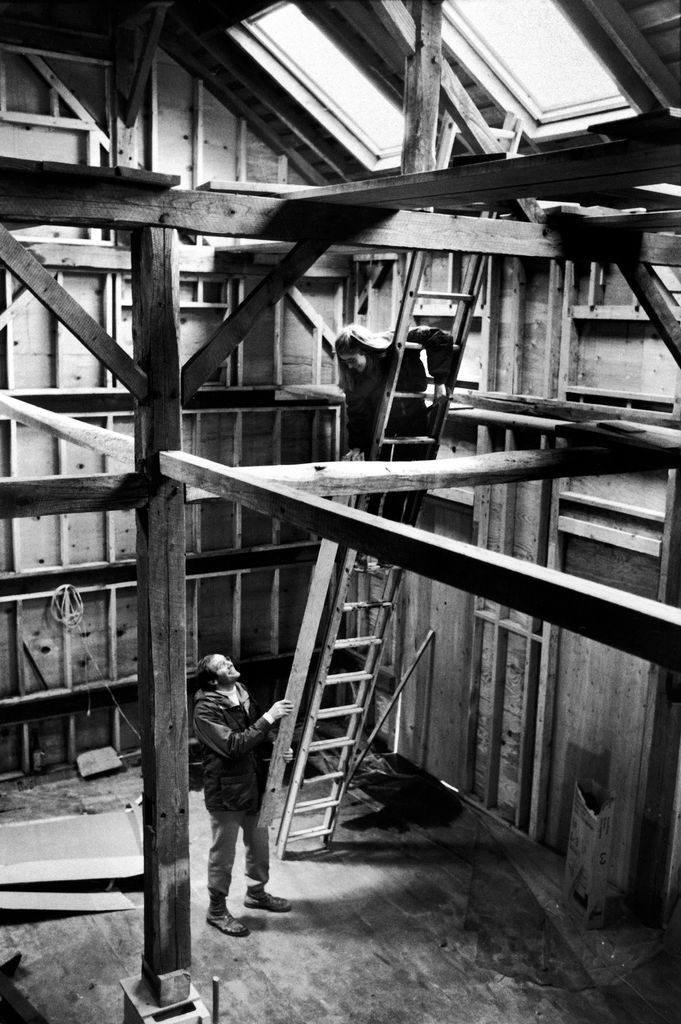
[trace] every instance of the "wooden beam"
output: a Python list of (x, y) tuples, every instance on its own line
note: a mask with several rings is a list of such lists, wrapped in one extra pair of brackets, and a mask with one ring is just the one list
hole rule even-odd
[(259, 824), (270, 824), (275, 813), (277, 798), (283, 779), (285, 766), (284, 755), (292, 743), (298, 710), (302, 701), (310, 664), (314, 653), (315, 642), (333, 574), (338, 545), (327, 541), (322, 541), (310, 582), (308, 599), (299, 633), (299, 637), (287, 685), (285, 698), (293, 702), (293, 713), (281, 721), (274, 746), (259, 818)]
[(0, 479), (0, 518), (16, 518), (143, 507), (148, 497), (147, 481), (139, 474), (114, 475), (102, 473), (88, 476), (67, 476), (40, 478)]
[[(320, 174), (311, 163), (296, 152), (301, 143), (316, 158), (323, 160), (336, 175), (345, 176), (343, 151), (315, 128), (315, 119), (306, 116), (299, 106), (282, 90), (268, 74), (263, 74), (256, 61), (244, 54), (228, 35), (205, 31), (211, 27), (198, 24), (202, 14), (195, 4), (187, 3), (182, 7), (176, 2), (168, 19), (175, 31), (164, 35), (163, 45), (183, 67), (196, 68), (195, 72), (203, 78), (208, 89), (218, 95), (237, 116), (245, 116), (250, 128), (278, 153), (285, 152), (296, 169), (300, 171), (306, 180), (319, 180)], [(283, 144), (281, 134), (254, 110), (253, 96), (267, 109), (276, 111), (277, 118), (293, 136), (293, 143), (288, 148)], [(247, 99), (241, 99), (232, 85), (235, 79), (246, 87)], [(215, 74), (206, 75), (206, 62), (215, 70)], [(199, 53), (198, 63), (194, 54)]]
[(329, 244), (395, 251), (412, 250), (416, 238), (422, 250), (433, 252), (459, 252), (593, 260), (612, 262), (622, 257), (623, 245), (636, 254), (636, 258), (654, 265), (681, 266), (681, 247), (677, 237), (652, 234), (633, 234), (624, 240), (620, 231), (589, 231), (577, 224), (567, 243), (562, 233), (545, 225), (417, 212), (395, 212), (381, 208), (349, 207), (323, 203), (173, 189), (159, 192), (111, 181), (93, 182), (84, 188), (76, 183), (0, 171), (0, 219), (20, 219), (28, 223), (111, 227), (119, 230), (159, 224), (201, 234), (298, 242), (301, 237), (327, 240)]
[(0, 392), (0, 412), (28, 426), (47, 431), (55, 436), (101, 453), (131, 469), (134, 465), (134, 442), (131, 437), (71, 418), (16, 399), (9, 394)]
[(577, 633), (674, 669), (681, 668), (681, 611), (664, 604), (506, 556), (438, 536), (315, 497), (303, 495), (281, 485), (267, 485), (239, 471), (177, 451), (160, 453), (160, 470), (174, 480), (206, 489), (264, 514), (284, 519), (306, 530), (356, 550), (362, 550), (385, 561), (556, 624)]
[(135, 445), (137, 466), (147, 474), (151, 490), (148, 508), (137, 511), (137, 582), (141, 750), (144, 790), (144, 947), (142, 974), (161, 1007), (179, 1002), (189, 997), (191, 953), (190, 914), (186, 676), (185, 519), (183, 492), (158, 472), (157, 453), (167, 444), (181, 445), (180, 363), (179, 358), (179, 275), (174, 231), (156, 227), (133, 235), (133, 334), (136, 360), (146, 368), (149, 378), (149, 399), (138, 406), (135, 422)]
[(423, 0), (416, 9), (414, 47), (412, 52), (406, 57), (404, 95), (404, 131), (401, 168), (403, 173), (433, 168), (435, 164), (435, 146), (437, 130), (437, 117), (442, 59), (441, 32), (442, 26), (442, 0)]
[(328, 247), (327, 242), (306, 240), (297, 244), (270, 273), (266, 278), (259, 282), (240, 305), (220, 326), (208, 342), (189, 359), (182, 369), (182, 387), (183, 403), (189, 401), (209, 376), (241, 343), (266, 309), (273, 307), (293, 284), (297, 282)]
[(0, 259), (11, 273), (69, 330), (138, 398), (142, 399), (146, 393), (146, 376), (127, 354), (106, 332), (47, 271), (24, 246), (20, 243), (0, 223)]
[(620, 140), (599, 144), (525, 156), (512, 156), (503, 161), (471, 163), (456, 167), (379, 179), (370, 179), (301, 190), (292, 197), (350, 204), (389, 206), (396, 209), (417, 206), (448, 208), (475, 203), (487, 204), (530, 196), (542, 199), (559, 198), (567, 192), (573, 196), (581, 191), (594, 192), (609, 188), (665, 182), (678, 183), (681, 163), (681, 143), (662, 145), (636, 140)]
[[(315, 561), (319, 545), (313, 540), (275, 546), (267, 545), (236, 549), (218, 550), (213, 552), (187, 555), (186, 564), (187, 578), (196, 579), (206, 576), (216, 577), (248, 572), (269, 572), (275, 569), (307, 565)], [(104, 587), (134, 584), (136, 577), (136, 563), (133, 558), (110, 563), (99, 563), (69, 566), (68, 580), (80, 590), (100, 590)], [(53, 569), (43, 569), (39, 574), (34, 572), (16, 572), (0, 573), (0, 601), (14, 600), (26, 596), (50, 596), (63, 579), (65, 570), (61, 566)]]
[[(588, 0), (557, 0), (558, 5), (567, 19), (577, 31), (587, 45), (604, 65), (634, 109), (648, 111), (659, 105), (669, 106), (670, 102), (662, 98), (652, 83), (639, 73), (639, 69), (631, 63), (628, 55), (612, 35), (607, 26), (602, 24)], [(622, 9), (622, 15), (628, 17)]]
[(618, 0), (575, 0), (569, 5), (565, 5), (566, 13), (569, 6), (583, 8), (592, 17), (636, 74), (640, 80), (655, 98), (657, 105), (670, 106), (678, 105), (681, 95), (678, 80), (650, 43), (641, 32), (629, 13)]
[[(613, 228), (622, 228), (633, 231), (654, 231), (681, 232), (681, 210), (675, 209), (643, 213), (617, 213), (591, 214), (587, 211), (580, 217), (584, 223), (591, 223), (598, 227)], [(561, 213), (555, 223), (559, 226), (561, 217), (575, 216), (573, 214)], [(641, 205), (645, 205), (645, 196), (641, 195)]]
[(43, 57), (30, 53), (25, 53), (24, 58), (49, 84), (74, 114), (93, 131), (100, 146), (108, 152), (110, 151), (110, 140), (107, 134), (99, 128), (93, 115), (87, 108), (56, 74)]
[(681, 325), (679, 318), (681, 307), (661, 281), (650, 264), (618, 262), (618, 266), (640, 304), (647, 314), (678, 366), (681, 367)]
[(606, 447), (574, 447), (555, 450), (497, 452), (458, 458), (404, 462), (337, 462), (274, 466), (251, 466), (242, 470), (250, 478), (265, 483), (295, 488), (297, 492), (322, 496), (338, 496), (399, 491), (511, 483), (521, 481), (630, 472), (651, 471), (681, 465), (681, 450), (660, 453), (645, 451), (614, 452)]

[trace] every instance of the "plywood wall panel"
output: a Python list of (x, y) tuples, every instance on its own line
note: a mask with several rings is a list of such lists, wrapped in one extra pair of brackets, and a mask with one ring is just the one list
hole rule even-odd
[(201, 581), (199, 593), (199, 657), (215, 652), (232, 652), (234, 645), (234, 638), (232, 632), (234, 577), (226, 576), (205, 579)]
[(119, 679), (137, 675), (137, 600), (135, 588), (129, 587), (118, 587), (115, 591), (115, 615), (116, 623), (115, 630), (116, 652)]
[(201, 503), (201, 550), (206, 551), (216, 550), (234, 547), (235, 543), (235, 503), (220, 500)]
[(201, 135), (202, 147), (203, 180), (208, 181), (215, 178), (235, 180), (237, 176), (236, 160), (237, 144), (237, 119), (205, 89), (203, 95), (203, 130)]
[(22, 745), (22, 726), (14, 726), (6, 727), (0, 726), (0, 774), (7, 773), (12, 773), (16, 771), (21, 763)]
[[(425, 654), (416, 675), (406, 686), (402, 697), (403, 719), (409, 727), (400, 734), (400, 753), (438, 778), (458, 788), (464, 784), (466, 771), (465, 756), (465, 740), (468, 718), (468, 683), (470, 670), (472, 597), (454, 588), (431, 582), (413, 574), (405, 574), (397, 619), (394, 624), (396, 628), (400, 671), (404, 672), (410, 665), (415, 652), (431, 627), (436, 634), (431, 654)], [(469, 509), (450, 510), (444, 502), (426, 502), (420, 520), (425, 529), (433, 529), (439, 534), (468, 542), (471, 538), (472, 521)], [(403, 610), (405, 601), (411, 611), (406, 621)], [(432, 679), (430, 662), (432, 656)]]
[(644, 322), (602, 321), (583, 321), (578, 324), (579, 340), (577, 355), (570, 382), (585, 387), (652, 395), (663, 395), (673, 397), (674, 389), (673, 361), (667, 349), (650, 324)]
[(114, 540), (115, 560), (129, 559), (135, 557), (136, 543), (136, 537), (135, 514), (133, 510), (119, 510), (108, 514), (110, 518)]
[(632, 473), (621, 475), (608, 475), (579, 478), (581, 477), (566, 478), (562, 483), (562, 491), (583, 494), (625, 505), (629, 505), (660, 514), (664, 513), (665, 504), (666, 472)]
[[(46, 688), (64, 687), (67, 683), (65, 668), (65, 641), (63, 628), (51, 615), (49, 597), (23, 601), (22, 622), (19, 642), (25, 642), (30, 652), (31, 660), (21, 651), (19, 655), (25, 659), (25, 681), (27, 693), (40, 692)], [(39, 678), (31, 663), (32, 658), (42, 678)]]
[(193, 158), (192, 136), (194, 127), (193, 114), (193, 82), (191, 77), (170, 58), (161, 52), (158, 57), (156, 64), (158, 91), (158, 118), (164, 129), (158, 135), (157, 143), (158, 169), (162, 169), (163, 173), (180, 175), (182, 188), (192, 188)]
[(574, 781), (583, 778), (591, 778), (615, 795), (615, 806), (610, 881), (625, 891), (629, 888), (631, 844), (636, 827), (635, 813), (642, 747), (649, 664), (564, 631), (560, 643), (549, 797), (547, 803), (547, 844), (562, 851), (566, 848)]
[(279, 650), (285, 652), (294, 650), (297, 643), (303, 614), (308, 594), (311, 573), (311, 569), (307, 566), (296, 566), (279, 570), (279, 609), (278, 614)]
[(524, 287), (524, 304), (521, 327), (522, 359), (522, 383), (520, 390), (527, 394), (541, 394), (546, 390), (545, 373), (549, 308), (548, 295), (549, 275), (546, 261), (523, 259)]
[(55, 385), (56, 373), (55, 333), (53, 319), (44, 307), (34, 299), (19, 311), (13, 321), (13, 347), (14, 379), (13, 388), (31, 388), (50, 387)]
[(109, 677), (108, 667), (109, 641), (107, 621), (108, 615), (108, 596), (106, 591), (82, 592), (83, 613), (81, 622), (76, 630), (72, 631), (71, 650), (72, 677), (74, 686), (95, 682)]
[(567, 572), (583, 578), (610, 585), (615, 581), (618, 588), (641, 596), (657, 599), (659, 564), (657, 559), (648, 554), (579, 537), (571, 536), (565, 539), (563, 569)]
[(280, 155), (276, 154), (254, 133), (247, 128), (246, 152), (247, 156), (247, 163), (244, 176), (246, 180), (266, 183), (279, 182), (280, 170)]
[(270, 607), (273, 584), (273, 573), (265, 571), (243, 573), (241, 581), (241, 656), (246, 658), (273, 653), (271, 641), (271, 628)]
[[(181, 310), (180, 317), (180, 350), (182, 362), (186, 361), (199, 350), (205, 346), (218, 329), (224, 317), (224, 309), (206, 308), (202, 309), (193, 307)], [(209, 376), (210, 380), (219, 379), (219, 370)]]
[(3, 671), (0, 675), (0, 697), (12, 696), (18, 694), (17, 667), (16, 621), (16, 605), (12, 602), (2, 602), (0, 606), (0, 661), (3, 666)]
[[(243, 384), (248, 385), (271, 384), (274, 379), (274, 349), (273, 342), (274, 320), (274, 309), (268, 308), (259, 315), (256, 323), (248, 333), (242, 345), (243, 373)], [(251, 279), (246, 282), (246, 295), (257, 282)]]
[(111, 745), (111, 712), (107, 709), (97, 709), (75, 715), (75, 736), (81, 738), (81, 742), (77, 746), (77, 755), (90, 750), (94, 750)]
[[(57, 351), (58, 373), (57, 386), (64, 388), (85, 388), (100, 387), (105, 384), (105, 370), (103, 366), (72, 333), (60, 324), (56, 327), (57, 333)], [(63, 275), (62, 283), (64, 287), (95, 321), (103, 325), (106, 323), (105, 295), (105, 275), (83, 275), (69, 272)]]

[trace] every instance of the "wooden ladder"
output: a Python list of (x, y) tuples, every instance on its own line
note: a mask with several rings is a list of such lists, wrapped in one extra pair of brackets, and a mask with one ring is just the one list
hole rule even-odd
[[(349, 585), (356, 565), (356, 551), (345, 548), (338, 551), (335, 587), (324, 634), (318, 666), (308, 702), (302, 733), (278, 833), (277, 854), (283, 857), (290, 842), (318, 838), (330, 846), (347, 784), (362, 753), (359, 747), (381, 666), (385, 638), (404, 571), (393, 565), (386, 572), (381, 597), (367, 601), (347, 601)], [(455, 383), (483, 276), (484, 257), (470, 257), (464, 276), (464, 291), (451, 296), (457, 300), (453, 329), (454, 338), (453, 357), (445, 397), (439, 401), (430, 435), (415, 437), (388, 436), (387, 429), (393, 401), (402, 397), (423, 399), (423, 393), (413, 394), (396, 390), (404, 354), (409, 348), (422, 346), (406, 341), (413, 307), (420, 294), (418, 289), (424, 266), (424, 253), (416, 252), (410, 258), (394, 339), (394, 353), (381, 406), (377, 411), (370, 458), (390, 461), (402, 447), (416, 444), (424, 447), (423, 458), (436, 458), (451, 394)], [(340, 637), (341, 629), (347, 613), (364, 612), (374, 616), (370, 631), (357, 636)], [(412, 492), (404, 505), (400, 521), (413, 524), (417, 518), (425, 492)], [(360, 655), (357, 669), (337, 671), (331, 666), (335, 653), (350, 650)], [(311, 654), (310, 633), (316, 634), (316, 621), (312, 614), (301, 632), (308, 630), (307, 643)], [(310, 758), (324, 761), (323, 770), (313, 775), (307, 771)], [(294, 818), (315, 815), (314, 822), (294, 829)], [(352, 697), (338, 703), (336, 696), (341, 685), (350, 689)], [(360, 495), (354, 502), (354, 507), (365, 508), (369, 498)], [(319, 723), (327, 723), (327, 734), (320, 734)], [(317, 602), (319, 616), (323, 610), (318, 596), (309, 599)], [(330, 723), (340, 726), (328, 735)]]

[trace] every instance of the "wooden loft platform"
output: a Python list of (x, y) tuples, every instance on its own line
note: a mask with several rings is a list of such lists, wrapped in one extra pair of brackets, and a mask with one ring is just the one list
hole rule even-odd
[(439, 210), (475, 203), (483, 209), (496, 202), (527, 197), (544, 200), (577, 198), (581, 192), (595, 195), (604, 190), (661, 183), (681, 184), (681, 142), (677, 140), (666, 144), (640, 140), (611, 142), (559, 151), (555, 153), (512, 157), (399, 177), (378, 182), (371, 180), (304, 190), (292, 194), (289, 198), (322, 200), (331, 203), (382, 206), (400, 209), (415, 207), (432, 207)]

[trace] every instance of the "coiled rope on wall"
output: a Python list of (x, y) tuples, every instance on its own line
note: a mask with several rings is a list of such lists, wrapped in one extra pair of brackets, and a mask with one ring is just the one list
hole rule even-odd
[[(139, 739), (140, 735), (137, 729), (130, 721), (123, 710), (108, 682), (103, 675), (88, 643), (86, 634), (82, 628), (84, 613), (84, 607), (82, 598), (76, 587), (71, 584), (61, 584), (54, 592), (51, 599), (50, 609), (52, 617), (67, 630), (72, 633), (78, 633), (87, 656), (95, 667), (96, 671), (108, 692), (115, 707), (135, 736)], [(88, 706), (88, 714), (91, 712)]]

